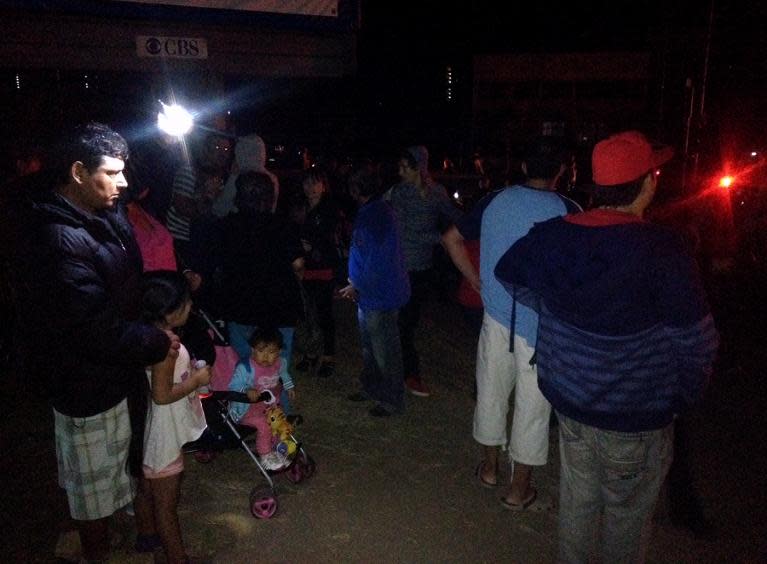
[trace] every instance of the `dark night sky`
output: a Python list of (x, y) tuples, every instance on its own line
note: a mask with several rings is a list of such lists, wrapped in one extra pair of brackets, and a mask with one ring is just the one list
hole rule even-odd
[[(682, 86), (686, 77), (692, 77), (699, 86), (703, 73), (711, 0), (594, 0), (568, 3), (551, 0), (537, 0), (530, 2), (489, 2), (457, 3), (426, 0), (415, 2), (361, 0), (362, 26), (359, 38), (359, 73), (377, 101), (415, 112), (426, 111), (446, 64), (454, 65), (465, 86), (470, 80), (472, 54), (497, 52), (564, 51), (647, 51), (652, 53), (656, 74), (662, 61)], [(711, 110), (737, 96), (767, 99), (767, 35), (763, 31), (767, 16), (767, 2), (740, 0), (714, 0), (714, 17), (710, 45), (707, 91)]]
[[(650, 48), (667, 34), (684, 37), (697, 34), (699, 41), (688, 47), (703, 50), (711, 0), (682, 0), (675, 2), (656, 0), (594, 0), (567, 3), (553, 0), (536, 0), (532, 2), (499, 2), (482, 1), (463, 4), (430, 0), (415, 2), (361, 0), (363, 28), (360, 35), (361, 62), (385, 66), (396, 72), (392, 59), (408, 55), (411, 64), (434, 57), (488, 52), (629, 50)], [(739, 0), (714, 0), (715, 14), (712, 42), (712, 55), (743, 66), (742, 76), (765, 76), (767, 56), (763, 30), (767, 16), (767, 2)]]

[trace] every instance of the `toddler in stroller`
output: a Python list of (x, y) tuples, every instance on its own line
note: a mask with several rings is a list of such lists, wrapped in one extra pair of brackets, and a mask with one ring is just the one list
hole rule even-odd
[[(239, 362), (233, 368), (229, 353), (220, 354), (228, 349), (224, 340), (217, 347), (216, 365), (224, 361), (218, 371), (218, 377), (211, 380), (211, 393), (202, 401), (209, 427), (198, 441), (186, 445), (185, 450), (193, 453), (197, 462), (210, 462), (218, 451), (229, 448), (242, 447), (259, 468), (269, 485), (254, 488), (250, 496), (251, 513), (258, 518), (270, 518), (277, 510), (277, 499), (271, 474), (284, 473), (290, 481), (296, 484), (312, 476), (315, 469), (315, 463), (293, 436), (293, 427), (287, 420), (279, 404), (280, 391), (283, 385), (292, 400), (295, 396), (294, 386), (280, 359), (282, 336), (278, 329), (256, 329), (249, 340), (252, 354), (246, 362)], [(250, 442), (244, 439), (252, 430), (256, 431), (255, 454)], [(222, 376), (221, 370), (226, 365), (230, 380)]]
[(268, 411), (272, 406), (279, 405), (279, 399), (283, 386), (291, 402), (295, 400), (295, 388), (284, 361), (280, 357), (283, 341), (282, 333), (275, 328), (256, 328), (248, 341), (251, 348), (251, 355), (247, 362), (241, 362), (236, 366), (228, 390), (246, 394), (251, 403), (246, 404), (234, 401), (230, 403), (229, 412), (233, 419), (241, 425), (256, 428), (256, 450), (261, 464), (266, 470), (277, 471), (288, 465), (287, 453), (273, 448), (272, 431)]

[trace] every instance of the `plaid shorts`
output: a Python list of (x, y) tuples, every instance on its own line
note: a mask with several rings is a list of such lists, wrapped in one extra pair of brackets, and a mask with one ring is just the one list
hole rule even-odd
[(134, 484), (126, 469), (131, 431), (126, 399), (116, 406), (102, 413), (85, 418), (64, 416), (54, 409), (55, 425), (55, 438), (58, 467), (59, 485), (66, 490), (72, 519), (81, 520), (95, 520), (109, 516), (132, 501), (134, 494)]

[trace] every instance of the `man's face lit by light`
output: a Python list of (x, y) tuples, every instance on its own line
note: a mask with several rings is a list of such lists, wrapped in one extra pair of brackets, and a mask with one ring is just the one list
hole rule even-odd
[(92, 212), (115, 207), (119, 198), (121, 191), (129, 186), (123, 172), (125, 164), (123, 160), (115, 157), (103, 156), (100, 165), (94, 170), (90, 171), (81, 163), (75, 163), (75, 179), (79, 188), (79, 203)]

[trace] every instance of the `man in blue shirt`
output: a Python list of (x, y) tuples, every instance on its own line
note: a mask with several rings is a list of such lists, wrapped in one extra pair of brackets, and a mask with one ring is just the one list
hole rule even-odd
[[(477, 402), (474, 415), (473, 436), (483, 448), (483, 457), (476, 470), (476, 475), (483, 486), (491, 488), (499, 485), (499, 449), (508, 447), (512, 467), (510, 488), (501, 499), (501, 504), (509, 510), (541, 510), (549, 508), (550, 504), (531, 484), (532, 467), (543, 465), (547, 462), (550, 406), (538, 389), (536, 368), (531, 361), (535, 350), (538, 315), (530, 308), (515, 301), (495, 277), (494, 269), (499, 258), (536, 223), (580, 209), (575, 203), (557, 194), (555, 190), (558, 178), (565, 172), (564, 153), (556, 143), (546, 139), (540, 139), (530, 144), (521, 167), (527, 178), (525, 184), (508, 187), (487, 196), (468, 214), (443, 236), (443, 244), (457, 267), (481, 295), (485, 311), (477, 352), (476, 380), (477, 384)], [(480, 244), (480, 274), (476, 272), (466, 252), (464, 240), (478, 240)], [(515, 388), (514, 413), (510, 442), (506, 436), (509, 397)]]
[(360, 205), (354, 224), (349, 259), (349, 285), (339, 291), (342, 296), (354, 300), (358, 305), (358, 318), (364, 365), (360, 380), (362, 390), (348, 397), (352, 401), (374, 400), (376, 404), (369, 412), (372, 416), (383, 417), (402, 412), (404, 408), (404, 386), (402, 352), (398, 327), (398, 310), (410, 299), (410, 286), (402, 252), (399, 233), (393, 211), (387, 202), (374, 198), (379, 189), (378, 179), (372, 172), (360, 171), (350, 178), (350, 192)]

